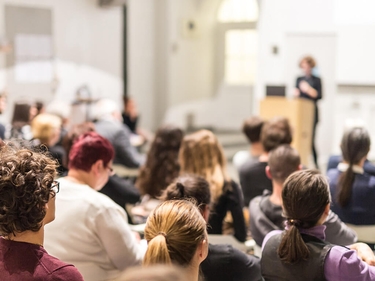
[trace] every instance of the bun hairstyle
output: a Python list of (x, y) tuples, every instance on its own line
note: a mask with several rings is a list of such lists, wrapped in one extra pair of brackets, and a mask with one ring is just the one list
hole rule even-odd
[(337, 198), (335, 198), (340, 206), (345, 207), (349, 203), (352, 191), (352, 187), (355, 175), (353, 171), (353, 165), (359, 164), (362, 159), (368, 155), (370, 148), (371, 141), (368, 132), (365, 128), (359, 127), (354, 127), (344, 133), (341, 143), (341, 147), (343, 159), (347, 162), (349, 166), (347, 170), (341, 174), (338, 184), (338, 189)]
[(205, 209), (203, 208), (210, 205), (211, 199), (209, 184), (204, 178), (196, 175), (183, 175), (174, 180), (164, 191), (160, 199), (163, 201), (170, 200), (193, 199), (196, 203), (201, 212)]
[(289, 176), (284, 184), (282, 192), (283, 208), (283, 214), (286, 218), (288, 227), (282, 239), (278, 249), (278, 254), (282, 261), (293, 264), (309, 257), (309, 251), (305, 243), (302, 238), (299, 228), (310, 228), (316, 225), (321, 218), (324, 212), (326, 207), (330, 202), (330, 196), (328, 187), (328, 183), (324, 176), (317, 171), (313, 170), (304, 170), (295, 172)]
[(206, 224), (202, 216), (194, 203), (186, 200), (171, 200), (163, 203), (156, 208), (150, 215), (146, 223), (145, 232), (145, 238), (149, 244), (142, 264), (147, 266), (155, 264), (176, 264), (184, 267), (188, 266), (191, 262), (200, 243), (205, 239), (207, 239)]

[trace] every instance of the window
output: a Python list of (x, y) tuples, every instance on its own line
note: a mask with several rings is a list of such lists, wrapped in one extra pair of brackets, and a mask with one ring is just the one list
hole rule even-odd
[(220, 35), (219, 42), (224, 45), (224, 49), (221, 55), (223, 61), (222, 65), (223, 69), (221, 70), (222, 74), (221, 78), (228, 84), (235, 85), (253, 85), (256, 77), (258, 45), (258, 38), (256, 28), (256, 24), (259, 14), (258, 6), (256, 0), (223, 0), (218, 12), (218, 20), (220, 24)]

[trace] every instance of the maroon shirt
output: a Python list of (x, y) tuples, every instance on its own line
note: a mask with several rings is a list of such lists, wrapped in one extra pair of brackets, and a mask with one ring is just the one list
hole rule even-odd
[(73, 265), (67, 264), (48, 254), (44, 248), (38, 245), (22, 242), (18, 242), (7, 240), (0, 238), (0, 280), (15, 281), (83, 281), (83, 277)]

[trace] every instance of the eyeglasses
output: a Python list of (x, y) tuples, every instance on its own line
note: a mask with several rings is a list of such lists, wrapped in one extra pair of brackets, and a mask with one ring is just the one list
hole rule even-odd
[(60, 187), (60, 183), (57, 181), (53, 181), (51, 187), (51, 192), (55, 193), (53, 194), (56, 195), (59, 191)]

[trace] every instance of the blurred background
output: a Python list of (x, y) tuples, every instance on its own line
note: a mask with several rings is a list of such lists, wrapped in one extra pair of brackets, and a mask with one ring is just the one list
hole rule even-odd
[[(372, 13), (375, 9), (375, 2), (370, 0), (135, 0), (0, 0), (0, 90), (7, 92), (7, 107), (1, 116), (2, 123), (9, 123), (15, 100), (30, 98), (47, 104), (53, 100), (61, 100), (78, 106), (85, 117), (90, 110), (90, 101), (103, 97), (111, 98), (122, 104), (123, 96), (133, 97), (140, 115), (139, 126), (153, 132), (163, 123), (172, 123), (186, 129), (209, 128), (217, 132), (229, 159), (235, 151), (248, 147), (245, 137), (239, 132), (245, 118), (259, 113), (259, 102), (265, 97), (268, 86), (285, 87), (285, 95), (291, 98), (296, 77), (300, 75), (299, 60), (307, 54), (316, 58), (317, 66), (312, 72), (322, 78), (323, 98), (319, 103), (320, 117), (316, 139), (321, 165), (326, 163), (329, 155), (340, 153), (339, 144), (345, 125), (360, 124), (367, 128), (374, 140), (375, 128), (371, 123), (375, 118), (375, 54), (375, 18)], [(374, 159), (374, 153), (370, 152), (370, 159)]]

